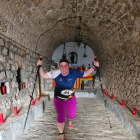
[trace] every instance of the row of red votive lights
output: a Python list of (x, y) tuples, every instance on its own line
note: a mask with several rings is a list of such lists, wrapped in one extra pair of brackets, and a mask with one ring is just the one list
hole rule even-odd
[[(4, 124), (3, 113), (0, 113), (0, 121), (1, 125), (3, 122)], [(15, 115), (19, 114), (17, 112), (17, 107), (14, 107), (14, 115)]]
[[(4, 123), (3, 114), (4, 113), (0, 113), (0, 124)], [(17, 107), (14, 107), (14, 115), (17, 115), (18, 114), (17, 109)], [(33, 107), (34, 103), (34, 99), (31, 100), (31, 104)], [(40, 99), (39, 94), (37, 97), (37, 101), (41, 100)]]
[[(33, 107), (34, 103), (34, 99), (31, 100), (31, 104)], [(41, 100), (40, 99), (39, 94), (37, 97), (37, 101)]]
[[(136, 108), (133, 108), (133, 115), (136, 115)], [(105, 89), (103, 89), (103, 93), (107, 94), (105, 95), (108, 96), (108, 91), (105, 92)], [(111, 99), (114, 99), (114, 95), (112, 93)], [(124, 100), (122, 100), (122, 106), (124, 106)]]
[[(6, 94), (6, 86), (2, 86), (2, 94)], [(26, 86), (25, 81), (23, 84), (24, 89)]]

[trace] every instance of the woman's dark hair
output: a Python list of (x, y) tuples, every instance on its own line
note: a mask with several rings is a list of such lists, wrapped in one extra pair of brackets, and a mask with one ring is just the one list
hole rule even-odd
[(63, 58), (62, 58), (59, 63), (59, 66), (61, 62), (65, 62), (68, 63), (69, 66), (68, 60)]

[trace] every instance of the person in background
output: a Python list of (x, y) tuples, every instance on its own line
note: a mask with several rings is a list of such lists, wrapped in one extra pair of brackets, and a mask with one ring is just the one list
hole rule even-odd
[(90, 67), (91, 69), (90, 64), (87, 65), (89, 65), (88, 69), (90, 69)]
[(53, 65), (55, 66), (54, 70), (60, 69), (59, 68), (57, 63), (56, 63)]
[[(64, 138), (64, 134), (63, 134), (65, 122), (66, 112), (67, 110), (68, 122), (68, 127), (71, 128), (73, 127), (72, 121), (75, 117), (76, 113), (76, 102), (75, 91), (73, 88), (76, 78), (80, 78), (85, 77), (91, 74), (96, 68), (97, 67), (99, 67), (99, 62), (95, 61), (93, 64), (93, 66), (89, 69), (85, 71), (81, 71), (77, 70), (69, 69), (69, 64), (67, 59), (64, 59), (62, 58), (59, 63), (60, 67), (60, 69), (48, 72), (44, 72), (43, 68), (41, 66), (39, 72), (42, 77), (48, 79), (55, 79), (56, 84), (54, 92), (54, 103), (57, 115), (57, 127), (59, 131), (59, 140), (65, 140)], [(41, 65), (42, 66), (43, 61), (39, 60), (38, 59), (37, 66)]]

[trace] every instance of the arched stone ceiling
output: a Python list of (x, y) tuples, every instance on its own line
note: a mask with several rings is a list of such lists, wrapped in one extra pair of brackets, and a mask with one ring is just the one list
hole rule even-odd
[(115, 54), (119, 53), (125, 49), (129, 49), (133, 43), (140, 43), (140, 4), (139, 0), (82, 0), (19, 0), (0, 0), (0, 32), (7, 37), (36, 52), (51, 58), (54, 51), (58, 46), (66, 42), (71, 41), (75, 41), (75, 36), (77, 33), (77, 28), (80, 24), (82, 33), (83, 39), (82, 43), (89, 45), (97, 54), (109, 53), (112, 57)]

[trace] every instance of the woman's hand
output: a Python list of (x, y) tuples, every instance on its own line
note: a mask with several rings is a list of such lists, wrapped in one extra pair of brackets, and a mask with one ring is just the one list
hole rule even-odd
[(97, 61), (94, 62), (95, 67), (99, 67), (99, 62)]
[(38, 60), (37, 62), (37, 66), (40, 66), (38, 65), (42, 66), (43, 61), (42, 60)]

